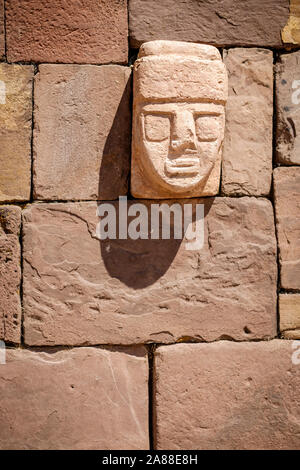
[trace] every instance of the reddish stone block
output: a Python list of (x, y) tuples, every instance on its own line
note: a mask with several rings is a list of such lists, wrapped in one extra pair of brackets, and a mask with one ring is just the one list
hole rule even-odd
[(159, 347), (155, 353), (154, 398), (155, 420), (156, 427), (154, 431), (155, 448), (160, 450), (175, 449), (212, 449), (216, 450), (225, 449), (241, 450), (264, 449), (278, 450), (283, 449), (300, 449), (300, 412), (299, 403), (300, 369), (298, 363), (300, 352), (293, 349), (293, 341), (275, 340), (269, 342), (239, 343), (222, 341), (211, 344), (187, 344)]
[(21, 332), (21, 313), (20, 290), (21, 271), (20, 264), (20, 250), (19, 237), (21, 218), (21, 208), (14, 206), (0, 206), (0, 339), (9, 342), (19, 343)]
[(80, 200), (117, 199), (119, 195), (127, 195), (130, 164), (131, 123), (130, 95), (131, 73), (130, 68), (116, 65), (102, 66), (54, 65), (41, 65), (36, 79), (35, 90), (34, 168), (34, 198), (39, 199)]
[[(23, 293), (25, 343), (32, 345), (130, 344), (150, 342), (171, 343), (187, 338), (197, 341), (213, 341), (225, 336), (241, 340), (274, 337), (277, 332), (276, 297), (277, 279), (276, 246), (273, 209), (269, 201), (256, 198), (215, 198), (196, 201), (205, 205), (205, 232), (203, 249), (187, 250), (185, 240), (127, 239), (108, 239), (100, 241), (97, 237), (96, 228), (98, 221), (96, 214), (97, 202), (65, 203), (40, 203), (29, 206), (24, 212), (24, 272)], [(128, 201), (129, 206), (136, 202), (146, 204), (146, 210), (150, 209), (150, 204), (167, 201), (137, 201)], [(179, 200), (179, 204), (190, 203), (190, 200)], [(122, 209), (122, 216), (127, 211)], [(116, 210), (117, 219), (120, 213)]]
[(276, 221), (278, 237), (280, 268), (280, 277), (281, 287), (285, 289), (300, 289), (300, 246), (299, 242), (300, 238), (300, 167), (292, 167), (284, 168), (275, 168), (274, 175), (275, 209), (276, 217)]
[(103, 0), (99, 1), (89, 0), (82, 1), (78, 0), (20, 0), (6, 0), (6, 6), (7, 52), (8, 60), (12, 62), (19, 61), (78, 63), (127, 63), (128, 36), (127, 13), (127, 0)]
[(105, 449), (148, 449), (148, 364), (146, 350), (142, 347), (134, 347), (127, 350), (88, 348), (43, 352), (37, 352), (21, 349), (6, 349), (6, 365), (0, 365), (0, 449), (16, 450), (93, 449), (98, 450)]
[(5, 45), (4, 26), (4, 0), (0, 0), (0, 57), (3, 57), (5, 53)]
[(277, 115), (276, 142), (276, 154), (277, 162), (287, 165), (300, 165), (300, 76), (299, 72), (300, 68), (300, 51), (281, 55), (276, 66), (276, 111)]
[(200, 42), (222, 46), (239, 45), (247, 46), (251, 45), (277, 47), (282, 46), (281, 32), (289, 18), (289, 0), (266, 0), (262, 1), (256, 0), (224, 0), (220, 2), (213, 0), (165, 0), (161, 2), (154, 0), (129, 0), (129, 34), (132, 47), (139, 47), (143, 42), (158, 39), (178, 40), (194, 42)]
[(224, 52), (224, 60), (229, 74), (229, 95), (226, 107), (226, 127), (224, 143), (222, 169), (222, 192), (227, 195), (253, 195), (257, 196), (268, 195), (271, 189), (273, 148), (273, 56), (272, 51), (254, 48), (235, 48)]

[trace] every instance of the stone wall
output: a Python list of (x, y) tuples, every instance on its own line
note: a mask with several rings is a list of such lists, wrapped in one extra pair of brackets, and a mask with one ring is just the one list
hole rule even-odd
[[(2, 350), (0, 369), (0, 449), (297, 449), (300, 445), (300, 0), (222, 0), (128, 0), (73, 0), (0, 0), (0, 337)], [(132, 67), (141, 44), (156, 38), (211, 44), (219, 47), (230, 78), (220, 190), (218, 196), (200, 199), (205, 207), (205, 238), (202, 250), (186, 251), (179, 240), (125, 240), (99, 241), (95, 235), (97, 201), (116, 201), (122, 195), (134, 202), (130, 194)]]

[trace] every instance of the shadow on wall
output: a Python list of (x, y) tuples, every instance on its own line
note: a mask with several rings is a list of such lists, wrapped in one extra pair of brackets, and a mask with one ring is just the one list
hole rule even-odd
[[(170, 219), (170, 239), (161, 239), (162, 216), (159, 220), (160, 239), (151, 239), (151, 203), (156, 204), (164, 203), (168, 206), (180, 201), (169, 200), (159, 201), (134, 200), (136, 201), (128, 201), (128, 208), (137, 203), (143, 204), (148, 213), (148, 226), (145, 231), (149, 239), (140, 239), (134, 240), (130, 238), (124, 239), (117, 238), (113, 240), (109, 239), (100, 241), (101, 257), (110, 276), (119, 280), (129, 287), (136, 289), (142, 289), (152, 285), (168, 271), (172, 264), (179, 250), (186, 250), (184, 235), (186, 231), (183, 229), (183, 235), (178, 239), (174, 239), (174, 218), (172, 212)], [(205, 219), (207, 216), (215, 198), (210, 198), (205, 200), (196, 200), (198, 204), (201, 203), (205, 204)], [(196, 205), (195, 200), (182, 200), (180, 203), (183, 212), (184, 203), (193, 204), (193, 221), (196, 222)], [(116, 218), (116, 234), (119, 235), (119, 206), (118, 202), (112, 202), (115, 208)], [(129, 217), (126, 224), (128, 234), (128, 228), (135, 216)], [(185, 256), (182, 256), (177, 263), (185, 262)], [(136, 228), (139, 232), (140, 227)], [(163, 226), (168, 226), (168, 223)]]
[(131, 113), (132, 105), (131, 101), (132, 77), (128, 81), (118, 107), (109, 133), (104, 146), (99, 176), (98, 193), (99, 200), (105, 200), (118, 199), (119, 195), (127, 195), (129, 186), (130, 165), (131, 145)]

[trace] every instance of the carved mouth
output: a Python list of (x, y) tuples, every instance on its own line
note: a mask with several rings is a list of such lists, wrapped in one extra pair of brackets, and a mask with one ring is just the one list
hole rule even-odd
[(197, 157), (192, 157), (189, 155), (185, 156), (181, 156), (172, 160), (167, 159), (165, 166), (166, 171), (171, 175), (186, 174), (193, 175), (198, 173), (200, 167), (199, 162), (199, 158)]

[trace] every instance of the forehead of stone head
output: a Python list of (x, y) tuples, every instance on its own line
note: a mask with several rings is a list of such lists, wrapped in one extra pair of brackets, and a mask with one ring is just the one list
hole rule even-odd
[(142, 44), (137, 60), (134, 66), (134, 90), (135, 100), (144, 102), (167, 101), (210, 101), (225, 104), (227, 97), (227, 74), (218, 49), (213, 46), (191, 43), (172, 41), (153, 41)]

